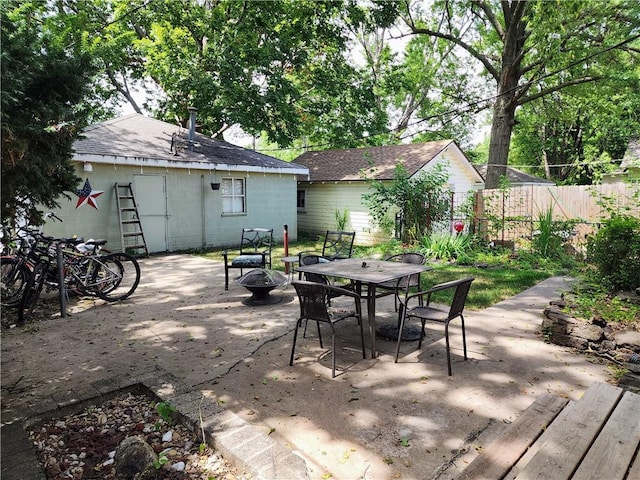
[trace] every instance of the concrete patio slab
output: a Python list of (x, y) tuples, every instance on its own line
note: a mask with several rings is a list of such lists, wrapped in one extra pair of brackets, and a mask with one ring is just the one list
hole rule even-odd
[[(112, 391), (141, 373), (159, 369), (178, 379), (187, 391), (203, 394), (290, 452), (304, 459), (311, 479), (403, 479), (452, 478), (505, 423), (511, 421), (543, 392), (577, 400), (593, 382), (611, 380), (607, 368), (565, 348), (545, 343), (540, 332), (543, 308), (568, 286), (569, 278), (551, 278), (508, 300), (479, 312), (466, 312), (469, 361), (463, 361), (458, 324), (452, 326), (453, 377), (448, 377), (442, 329), (430, 327), (421, 351), (416, 351), (417, 342), (403, 342), (399, 362), (394, 364), (395, 341), (378, 340), (379, 358), (363, 360), (358, 350), (357, 327), (347, 321), (339, 324), (338, 375), (332, 379), (328, 350), (319, 348), (315, 325), (298, 341), (295, 365), (288, 366), (292, 335), (299, 308), (292, 287), (271, 292), (282, 298), (278, 304), (250, 307), (241, 302), (251, 294), (237, 284), (224, 291), (224, 269), (222, 263), (187, 255), (168, 255), (141, 259), (142, 277), (138, 291), (124, 302), (111, 304), (89, 299), (74, 305), (72, 315), (29, 324), (24, 328), (2, 332), (2, 444), (8, 438), (7, 427), (59, 406), (67, 398), (91, 396), (92, 391)], [(395, 321), (392, 297), (385, 297), (377, 308), (380, 323)], [(256, 453), (255, 462), (265, 462)]]

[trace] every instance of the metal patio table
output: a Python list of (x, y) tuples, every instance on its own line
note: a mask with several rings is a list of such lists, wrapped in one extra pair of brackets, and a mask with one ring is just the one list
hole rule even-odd
[(377, 357), (376, 342), (375, 308), (376, 296), (376, 288), (378, 284), (400, 279), (409, 275), (416, 274), (431, 270), (431, 268), (423, 265), (405, 263), (371, 259), (352, 258), (309, 265), (303, 265), (296, 268), (298, 272), (319, 274), (324, 276), (348, 279), (355, 282), (360, 292), (362, 283), (367, 285), (367, 308), (371, 342), (372, 359)]

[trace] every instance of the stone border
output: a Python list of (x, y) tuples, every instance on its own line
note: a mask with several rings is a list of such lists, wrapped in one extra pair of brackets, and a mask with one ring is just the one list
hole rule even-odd
[(49, 418), (79, 412), (86, 406), (107, 400), (127, 391), (149, 394), (174, 405), (181, 421), (199, 432), (204, 429), (208, 444), (220, 453), (229, 463), (258, 480), (293, 478), (304, 480), (311, 478), (305, 461), (300, 457), (233, 413), (225, 410), (213, 401), (192, 390), (172, 374), (159, 369), (143, 373), (137, 377), (129, 377), (124, 382), (115, 377), (97, 381), (80, 390), (69, 391), (66, 395), (50, 397), (41, 401), (37, 407), (28, 407), (20, 411), (13, 412), (13, 420), (3, 424), (1, 430), (1, 476), (3, 480), (46, 480), (45, 476), (41, 469), (34, 449), (26, 434), (26, 428)]

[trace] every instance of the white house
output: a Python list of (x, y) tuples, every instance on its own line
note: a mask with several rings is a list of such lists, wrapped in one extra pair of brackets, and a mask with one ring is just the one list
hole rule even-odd
[(368, 184), (362, 177), (362, 172), (367, 171), (369, 177), (382, 181), (393, 181), (396, 164), (402, 163), (410, 178), (422, 170), (431, 168), (438, 164), (444, 164), (449, 174), (450, 190), (456, 194), (465, 195), (470, 191), (481, 189), (485, 181), (453, 140), (444, 140), (425, 143), (307, 152), (296, 158), (294, 162), (309, 169), (309, 177), (299, 177), (297, 199), (299, 231), (314, 234), (322, 234), (328, 229), (336, 228), (335, 213), (346, 211), (348, 215), (348, 229), (356, 232), (355, 243), (363, 245), (372, 244), (385, 237), (372, 223), (368, 208), (362, 201), (362, 195), (370, 192)]
[[(284, 225), (288, 225), (289, 239), (297, 239), (296, 176), (306, 177), (307, 168), (201, 135), (194, 131), (136, 114), (132, 114), (89, 127), (74, 145), (76, 173), (86, 181), (72, 200), (62, 200), (62, 208), (56, 213), (65, 223), (47, 223), (45, 233), (56, 236), (78, 235), (87, 238), (105, 238), (112, 250), (127, 249), (127, 242), (122, 246), (120, 212), (126, 204), (123, 194), (117, 195), (115, 185), (125, 186), (121, 192), (126, 192), (129, 185), (135, 198), (135, 205), (148, 250), (157, 252), (239, 245), (242, 228), (273, 228), (275, 241), (281, 241), (284, 235)], [(191, 124), (195, 124), (193, 111)]]
[(640, 138), (631, 138), (622, 160), (617, 170), (608, 174), (603, 175), (602, 182), (604, 184), (611, 184), (621, 182), (637, 183), (640, 182)]

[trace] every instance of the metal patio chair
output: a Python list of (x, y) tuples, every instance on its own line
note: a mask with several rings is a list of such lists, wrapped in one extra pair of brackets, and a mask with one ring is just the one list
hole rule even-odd
[[(395, 311), (398, 311), (398, 297), (409, 288), (420, 288), (420, 274), (414, 274), (394, 281), (381, 283), (376, 286), (376, 297), (378, 298), (394, 294), (394, 301)], [(404, 253), (393, 255), (385, 259), (387, 261), (392, 261), (420, 265), (425, 264), (425, 256), (417, 252), (404, 252)]]
[(225, 290), (228, 290), (229, 278), (229, 269), (240, 269), (240, 274), (243, 275), (243, 269), (266, 268), (271, 268), (271, 252), (273, 244), (273, 229), (257, 228), (246, 228), (242, 230), (241, 242), (238, 255), (230, 259), (228, 250), (223, 252), (225, 272)]
[[(351, 317), (355, 318), (359, 324), (363, 358), (366, 358), (360, 299), (357, 293), (327, 284), (303, 281), (296, 281), (292, 283), (296, 290), (300, 306), (300, 315), (296, 322), (289, 366), (293, 364), (298, 331), (305, 322), (305, 332), (308, 320), (316, 321), (317, 325), (320, 347), (324, 349), (320, 327), (320, 323), (325, 323), (330, 326), (332, 333), (332, 377), (335, 377), (336, 362), (335, 341), (336, 332), (335, 323)], [(354, 301), (354, 310), (349, 310), (336, 309), (329, 306), (328, 302), (331, 295), (352, 297)]]
[[(355, 286), (353, 282), (340, 284), (324, 276), (312, 273), (304, 273), (300, 272), (299, 280), (303, 278), (307, 281), (326, 284), (346, 289), (351, 291), (355, 291)], [(328, 258), (314, 253), (302, 252), (299, 255), (299, 265), (311, 265), (332, 261)], [(340, 294), (336, 292), (329, 293), (329, 305), (330, 303), (330, 299), (340, 296)]]
[(355, 236), (355, 232), (327, 230), (323, 245), (322, 256), (332, 260), (337, 260), (351, 257), (352, 255)]
[[(449, 330), (449, 323), (458, 317), (461, 319), (464, 359), (467, 360), (466, 338), (463, 312), (470, 287), (474, 279), (473, 276), (436, 285), (426, 290), (411, 294), (407, 292), (406, 297), (400, 297), (402, 313), (399, 328), (395, 357), (396, 364), (398, 359), (403, 330), (407, 319), (416, 318), (420, 319), (422, 327), (418, 345), (420, 350), (425, 334), (425, 325), (427, 321), (445, 324), (445, 335), (448, 370), (448, 375), (452, 376), (450, 353)], [(431, 304), (431, 295), (436, 292), (444, 291), (454, 289), (452, 302), (448, 308)]]

